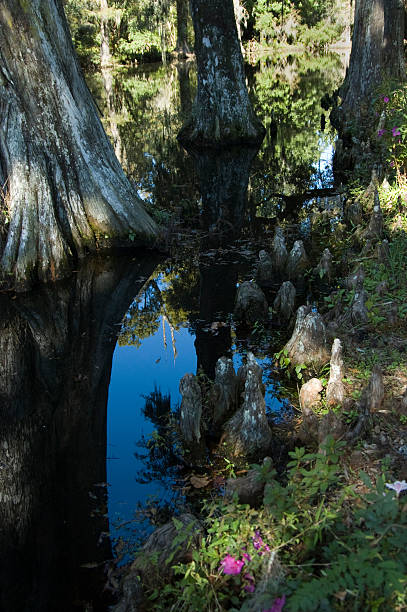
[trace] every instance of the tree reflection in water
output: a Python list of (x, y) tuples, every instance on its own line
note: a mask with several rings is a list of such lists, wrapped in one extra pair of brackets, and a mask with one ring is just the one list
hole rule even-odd
[(130, 301), (154, 268), (156, 260), (151, 254), (147, 260), (123, 258), (89, 259), (71, 279), (61, 283), (41, 286), (36, 291), (10, 299), (1, 295), (0, 322), (0, 496), (0, 608), (9, 612), (58, 610), (66, 612), (92, 605), (94, 610), (106, 610), (104, 562), (111, 557), (110, 540), (104, 536), (109, 530), (106, 512), (106, 409), (112, 357), (117, 335), (117, 325)]

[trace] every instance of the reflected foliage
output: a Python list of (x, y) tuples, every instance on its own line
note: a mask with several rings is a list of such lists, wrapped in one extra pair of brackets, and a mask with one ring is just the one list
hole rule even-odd
[(343, 78), (343, 67), (339, 56), (332, 54), (315, 57), (301, 55), (284, 57), (277, 60), (268, 60), (261, 62), (255, 76), (255, 92), (258, 112), (267, 130), (265, 141), (254, 164), (251, 181), (252, 199), (259, 204), (259, 213), (263, 216), (274, 214), (276, 207), (281, 206), (281, 198), (278, 194), (289, 196), (303, 192), (313, 187), (328, 187), (325, 175), (318, 174), (319, 170), (316, 163), (324, 152), (332, 146), (335, 138), (333, 130), (330, 126), (327, 112), (321, 106), (321, 99), (334, 91)]
[[(190, 109), (196, 85), (196, 77), (189, 62), (177, 66), (165, 67), (158, 65), (150, 65), (133, 71), (121, 70), (114, 72), (114, 94), (113, 113), (121, 144), (121, 163), (130, 179), (135, 183), (149, 213), (159, 221), (168, 226), (168, 217), (165, 212), (171, 212), (176, 218), (189, 219), (197, 216), (198, 195), (193, 161), (183, 148), (179, 145), (175, 137), (182, 125), (184, 116)], [(113, 138), (109, 113), (112, 106), (107, 103), (101, 80), (94, 76), (90, 81), (92, 92), (103, 111), (103, 122), (108, 135)]]
[(145, 404), (142, 410), (145, 417), (155, 425), (155, 429), (149, 438), (142, 437), (136, 445), (145, 452), (136, 452), (135, 457), (143, 462), (145, 467), (136, 478), (137, 482), (144, 484), (159, 480), (174, 480), (179, 472), (182, 451), (177, 440), (174, 415), (171, 411), (171, 399), (169, 395), (162, 394), (160, 389), (156, 387), (145, 399)]
[[(321, 107), (321, 100), (326, 94), (331, 95), (343, 80), (344, 68), (341, 57), (335, 54), (317, 55), (289, 55), (262, 59), (250, 70), (249, 79), (256, 112), (266, 127), (267, 133), (258, 157), (253, 163), (250, 184), (250, 202), (259, 207), (260, 216), (274, 215), (276, 210), (282, 208), (282, 200), (275, 194), (283, 194), (287, 197), (304, 192), (313, 187), (330, 186), (329, 177), (324, 176), (324, 168), (316, 165), (322, 153), (329, 151), (333, 144), (335, 136), (329, 122), (328, 112)], [(209, 191), (206, 187), (213, 182), (217, 165), (214, 160), (205, 166), (200, 159), (196, 170), (191, 156), (179, 146), (175, 138), (190, 107), (196, 84), (195, 72), (191, 64), (187, 62), (173, 67), (152, 66), (134, 71), (120, 71), (114, 74), (114, 114), (121, 142), (121, 162), (130, 178), (134, 181), (149, 211), (160, 222), (169, 227), (171, 218), (196, 225), (201, 204), (198, 188), (199, 181), (202, 194)], [(94, 78), (92, 89), (98, 96), (99, 105), (105, 109), (105, 127), (110, 133), (111, 123), (102, 93), (102, 84)], [(225, 181), (221, 178), (216, 197), (220, 196)], [(218, 220), (209, 214), (209, 225)], [(211, 201), (205, 210), (211, 210)]]
[(181, 264), (167, 262), (157, 268), (141, 295), (134, 300), (124, 318), (118, 341), (121, 346), (126, 345), (141, 346), (142, 340), (149, 337), (157, 332), (162, 324), (163, 328), (163, 343), (167, 344), (166, 329), (166, 323), (169, 327), (171, 340), (175, 354), (173, 332), (186, 325), (195, 318), (198, 310), (199, 288), (199, 276), (194, 260), (187, 260)]

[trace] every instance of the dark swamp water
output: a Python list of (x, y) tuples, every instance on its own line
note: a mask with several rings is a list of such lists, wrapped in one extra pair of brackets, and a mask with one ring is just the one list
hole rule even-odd
[[(185, 373), (198, 371), (212, 379), (218, 356), (232, 356), (237, 367), (250, 349), (263, 367), (269, 419), (279, 420), (291, 411), (273, 375), (272, 356), (285, 342), (284, 330), (271, 327), (271, 336), (260, 329), (250, 335), (234, 323), (233, 312), (237, 284), (252, 278), (259, 249), (269, 247), (277, 221), (284, 224), (288, 245), (301, 236), (311, 253), (315, 248), (307, 210), (312, 196), (315, 205), (332, 186), (331, 159), (335, 137), (320, 101), (325, 93), (331, 94), (344, 77), (343, 60), (337, 55), (319, 57), (287, 57), (273, 62), (266, 60), (248, 68), (248, 84), (268, 134), (258, 154), (252, 150), (227, 151), (221, 154), (189, 155), (175, 141), (183, 116), (191, 107), (195, 82), (192, 66), (141, 67), (134, 72), (93, 76), (90, 81), (117, 154), (148, 207), (155, 208), (163, 224), (172, 225), (168, 254), (134, 252), (88, 259), (71, 278), (55, 286), (42, 286), (27, 295), (0, 294), (0, 521), (0, 608), (1, 612), (108, 610), (112, 600), (106, 587), (106, 562), (113, 558), (126, 560), (126, 554), (159, 522), (189, 500), (184, 488), (189, 460), (180, 454), (175, 440), (165, 439), (169, 415), (175, 415), (180, 398), (179, 381)], [(266, 296), (272, 300), (277, 288), (270, 286)], [(219, 243), (219, 228), (230, 238)], [(241, 229), (240, 236), (231, 236), (231, 227)]]

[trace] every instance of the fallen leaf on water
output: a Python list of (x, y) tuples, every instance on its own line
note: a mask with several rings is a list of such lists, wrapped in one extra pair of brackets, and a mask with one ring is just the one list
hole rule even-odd
[(201, 488), (205, 487), (209, 484), (210, 480), (209, 478), (202, 476), (204, 477), (200, 477), (193, 475), (190, 478), (190, 482), (193, 487), (197, 488)]

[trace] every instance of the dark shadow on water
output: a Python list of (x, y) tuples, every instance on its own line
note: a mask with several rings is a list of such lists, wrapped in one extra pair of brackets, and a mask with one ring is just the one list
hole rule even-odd
[(107, 610), (109, 597), (102, 591), (106, 582), (105, 563), (112, 556), (109, 538), (105, 536), (109, 529), (106, 511), (106, 408), (112, 358), (118, 331), (117, 326), (132, 299), (156, 265), (156, 258), (151, 254), (146, 258), (111, 257), (106, 260), (91, 259), (68, 281), (54, 285), (43, 286), (34, 292), (11, 299), (1, 296), (0, 319), (0, 610), (7, 612), (66, 612), (78, 609)]

